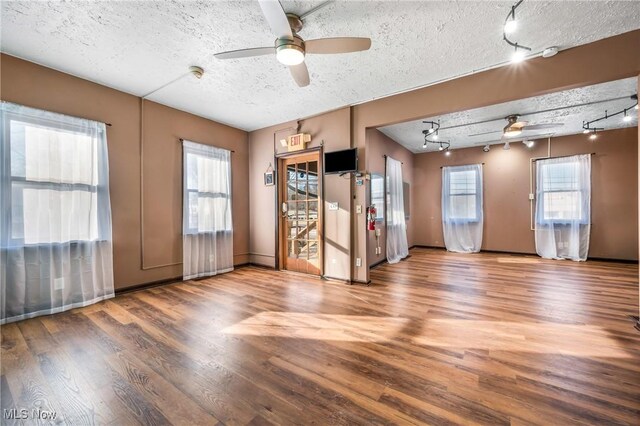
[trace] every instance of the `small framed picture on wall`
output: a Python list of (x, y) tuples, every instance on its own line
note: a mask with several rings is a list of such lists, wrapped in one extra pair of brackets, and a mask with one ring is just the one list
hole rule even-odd
[(265, 186), (270, 186), (274, 185), (274, 172), (273, 170), (264, 173), (264, 182)]

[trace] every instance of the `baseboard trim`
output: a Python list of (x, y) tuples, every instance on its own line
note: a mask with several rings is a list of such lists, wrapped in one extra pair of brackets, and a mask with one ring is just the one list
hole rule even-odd
[(139, 284), (115, 290), (115, 294), (118, 295), (124, 294), (161, 286), (164, 285), (177, 282), (182, 282), (182, 276), (177, 276), (179, 277), (165, 279), (146, 283)]
[[(598, 257), (588, 257), (587, 260), (612, 262), (630, 264), (637, 264), (640, 262), (638, 260), (624, 259), (606, 258)], [(539, 257), (537, 253), (521, 252), (511, 251), (489, 250), (484, 249), (479, 252), (484, 253), (504, 254), (515, 255), (519, 255)], [(420, 245), (415, 245), (411, 248), (435, 249), (438, 250), (442, 250), (446, 251), (445, 247), (436, 246)]]

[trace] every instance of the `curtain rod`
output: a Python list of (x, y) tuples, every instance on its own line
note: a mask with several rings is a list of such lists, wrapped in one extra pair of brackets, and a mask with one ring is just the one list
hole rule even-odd
[[(532, 159), (533, 162), (536, 162), (540, 160), (554, 159), (559, 158), (563, 158), (572, 157), (578, 155), (586, 155), (584, 154), (570, 154), (572, 155), (556, 156), (552, 157), (538, 158)], [(592, 153), (586, 153), (592, 156), (597, 154), (594, 152), (590, 152)]]
[[(211, 146), (215, 148), (228, 150), (228, 149), (227, 148), (223, 148), (217, 147), (212, 145), (204, 144), (205, 145)], [(179, 142), (181, 143), (185, 141), (185, 139), (181, 138), (179, 138)], [(235, 150), (229, 150), (231, 152), (231, 153), (235, 153)]]
[[(459, 167), (454, 165), (455, 166), (440, 166), (440, 169), (443, 169), (445, 167)], [(485, 162), (480, 162), (482, 163), (474, 163), (476, 164), (480, 164), (485, 165)], [(464, 165), (459, 165), (462, 166), (468, 165), (470, 164), (466, 164)], [(472, 163), (471, 165), (473, 165)]]
[[(384, 157), (386, 159), (388, 156), (384, 154), (381, 156)], [(403, 163), (404, 165), (404, 162), (400, 161), (402, 165)]]

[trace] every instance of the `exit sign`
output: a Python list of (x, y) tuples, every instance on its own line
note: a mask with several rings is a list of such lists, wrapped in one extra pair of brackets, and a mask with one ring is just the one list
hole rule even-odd
[(293, 151), (297, 151), (304, 150), (307, 143), (311, 141), (311, 135), (309, 134), (300, 133), (287, 137), (287, 147), (289, 152)]

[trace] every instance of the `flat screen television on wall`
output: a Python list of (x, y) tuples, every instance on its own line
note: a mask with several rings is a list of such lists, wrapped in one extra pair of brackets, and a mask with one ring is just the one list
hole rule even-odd
[(329, 152), (324, 152), (324, 174), (338, 174), (356, 172), (358, 167), (357, 148), (353, 148), (351, 149)]

